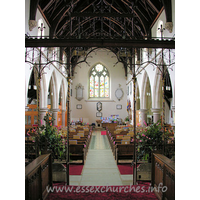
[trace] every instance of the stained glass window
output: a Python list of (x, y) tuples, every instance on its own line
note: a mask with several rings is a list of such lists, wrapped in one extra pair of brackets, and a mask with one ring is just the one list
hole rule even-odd
[(108, 99), (109, 95), (109, 74), (107, 68), (100, 64), (98, 64), (92, 68), (90, 72), (90, 97), (102, 98), (107, 97)]

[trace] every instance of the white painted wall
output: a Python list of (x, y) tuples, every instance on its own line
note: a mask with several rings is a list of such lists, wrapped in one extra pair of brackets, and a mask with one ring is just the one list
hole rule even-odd
[[(95, 123), (96, 119), (100, 119), (100, 117), (96, 117), (96, 103), (101, 100), (102, 104), (102, 117), (110, 117), (110, 115), (117, 115), (124, 120), (127, 115), (126, 106), (127, 99), (126, 94), (126, 83), (125, 72), (122, 64), (118, 63), (115, 67), (113, 67), (117, 60), (116, 56), (110, 51), (106, 49), (98, 49), (89, 54), (87, 61), (90, 65), (90, 68), (85, 62), (75, 68), (75, 76), (73, 80), (72, 90), (71, 105), (71, 116), (73, 121), (79, 120), (79, 116), (83, 118), (83, 122), (90, 123)], [(94, 101), (89, 99), (89, 72), (92, 67), (97, 63), (101, 63), (103, 65), (108, 69), (110, 76), (111, 91), (110, 92), (110, 99), (106, 101), (100, 98)], [(75, 87), (80, 83), (84, 86), (83, 95), (84, 98), (79, 102), (76, 98), (76, 91)], [(119, 85), (120, 83), (124, 93), (123, 97), (119, 102), (115, 96), (115, 92)], [(117, 110), (116, 107), (117, 103), (122, 105), (122, 110)], [(76, 109), (76, 104), (82, 104), (82, 109)]]

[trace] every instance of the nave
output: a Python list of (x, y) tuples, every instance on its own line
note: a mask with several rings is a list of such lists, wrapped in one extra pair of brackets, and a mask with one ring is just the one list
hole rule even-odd
[(83, 170), (81, 176), (75, 175), (71, 175), (70, 178), (70, 185), (93, 186), (98, 186), (119, 185), (128, 185), (132, 184), (133, 180), (133, 176), (131, 175), (120, 175), (116, 162), (113, 156), (112, 151), (110, 147), (108, 139), (106, 135), (101, 135), (101, 131), (95, 130), (97, 131), (93, 131), (91, 140), (87, 156)]

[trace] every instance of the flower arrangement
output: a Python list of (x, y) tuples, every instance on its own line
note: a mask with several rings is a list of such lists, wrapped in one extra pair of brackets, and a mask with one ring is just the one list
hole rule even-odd
[(60, 131), (60, 127), (52, 125), (54, 120), (55, 120), (52, 116), (52, 114), (48, 112), (45, 116), (44, 119), (44, 120), (46, 123), (46, 125), (42, 125), (41, 129), (40, 127), (39, 130), (39, 139), (41, 147), (41, 151), (47, 150), (51, 151), (53, 158), (63, 159), (65, 156), (65, 141)]
[(147, 160), (150, 162), (151, 160), (151, 152), (154, 150), (158, 150), (164, 143), (164, 142), (168, 140), (169, 131), (164, 132), (161, 123), (161, 121), (157, 121), (159, 122), (152, 124), (148, 126), (145, 124), (146, 126), (147, 127), (137, 134), (138, 146), (138, 160), (142, 159)]

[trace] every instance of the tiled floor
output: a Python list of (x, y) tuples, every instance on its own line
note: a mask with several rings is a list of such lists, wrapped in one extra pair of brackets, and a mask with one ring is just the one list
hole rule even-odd
[(133, 176), (131, 175), (120, 175), (119, 171), (113, 156), (112, 151), (110, 148), (108, 140), (106, 135), (101, 135), (101, 131), (93, 131), (89, 149), (88, 152), (85, 164), (83, 168), (82, 175), (80, 176), (70, 176), (70, 185), (80, 185), (84, 186), (88, 185), (93, 186), (100, 186), (121, 185), (128, 185), (132, 184), (133, 180)]

